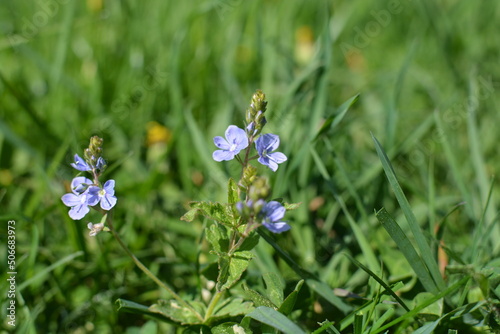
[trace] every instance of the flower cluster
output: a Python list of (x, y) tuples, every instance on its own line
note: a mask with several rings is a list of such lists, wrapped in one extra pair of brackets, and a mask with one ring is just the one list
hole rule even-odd
[[(263, 128), (267, 122), (265, 116), (266, 106), (265, 95), (259, 90), (253, 96), (249, 108), (246, 113), (246, 126), (244, 130), (234, 125), (230, 125), (225, 132), (225, 138), (217, 136), (213, 139), (215, 146), (220, 149), (213, 152), (213, 159), (218, 162), (236, 159), (243, 165), (243, 174), (240, 184), (247, 191), (247, 199), (237, 204), (237, 208), (247, 220), (254, 221), (275, 233), (280, 233), (289, 230), (290, 226), (282, 220), (286, 210), (279, 202), (271, 201), (266, 203), (263, 199), (267, 196), (268, 190), (265, 182), (260, 185), (254, 180), (264, 180), (256, 177), (256, 169), (248, 163), (255, 158), (261, 164), (266, 166), (275, 172), (281, 163), (287, 161), (286, 155), (280, 152), (276, 152), (280, 143), (279, 135), (269, 133), (261, 134)], [(251, 156), (252, 143), (255, 143), (257, 155)], [(243, 158), (238, 155), (243, 149), (245, 153)]]
[[(84, 158), (82, 158), (76, 153), (74, 157), (75, 162), (70, 165), (81, 172), (90, 172), (93, 178), (92, 180), (83, 176), (78, 176), (73, 179), (71, 183), (71, 193), (64, 194), (61, 198), (62, 202), (70, 208), (69, 215), (73, 220), (80, 220), (90, 211), (90, 207), (100, 204), (100, 208), (105, 211), (109, 211), (116, 205), (117, 199), (114, 193), (115, 181), (111, 179), (106, 181), (103, 185), (99, 182), (99, 177), (106, 167), (106, 162), (101, 156), (102, 151), (101, 147), (103, 140), (96, 136), (91, 138), (89, 148), (85, 149), (84, 154)], [(100, 230), (95, 229), (98, 233)]]

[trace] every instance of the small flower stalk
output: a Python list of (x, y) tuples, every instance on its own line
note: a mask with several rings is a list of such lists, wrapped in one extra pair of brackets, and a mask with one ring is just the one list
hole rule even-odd
[[(242, 166), (241, 175), (238, 182), (230, 179), (228, 185), (228, 203), (198, 202), (190, 203), (191, 208), (181, 219), (187, 221), (192, 221), (198, 213), (216, 222), (207, 229), (206, 237), (218, 257), (219, 275), (216, 286), (218, 291), (214, 298), (237, 282), (253, 256), (250, 250), (255, 247), (260, 237), (256, 230), (261, 227), (273, 233), (282, 233), (290, 230), (291, 226), (284, 220), (286, 211), (294, 207), (269, 198), (271, 191), (267, 178), (259, 175), (259, 164), (265, 166), (275, 173), (280, 166), (287, 161), (287, 156), (279, 151), (280, 139), (277, 134), (265, 133), (267, 103), (263, 91), (257, 90), (253, 95), (245, 115), (244, 126), (229, 125), (226, 130), (224, 136), (217, 136), (212, 139), (216, 149), (211, 157), (218, 162), (235, 160)], [(232, 264), (233, 259), (237, 259), (237, 264)], [(254, 160), (258, 164), (251, 164)]]
[[(64, 194), (61, 198), (62, 202), (70, 208), (68, 215), (74, 220), (81, 220), (90, 212), (90, 208), (93, 207), (105, 214), (111, 210), (116, 205), (117, 201), (115, 194), (115, 181), (111, 179), (101, 183), (100, 178), (106, 167), (106, 162), (102, 156), (102, 149), (103, 139), (99, 137), (95, 136), (90, 139), (89, 147), (84, 150), (83, 158), (75, 154), (74, 161), (70, 166), (81, 172), (89, 172), (92, 179), (82, 176), (78, 176), (73, 179), (71, 183), (71, 193)], [(104, 221), (98, 224), (89, 223), (90, 235), (94, 236), (105, 229)], [(96, 207), (99, 203), (100, 210)]]

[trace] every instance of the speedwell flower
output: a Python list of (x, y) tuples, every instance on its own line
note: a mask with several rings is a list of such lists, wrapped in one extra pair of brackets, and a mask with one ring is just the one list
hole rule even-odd
[(277, 149), (280, 143), (279, 136), (274, 134), (264, 134), (257, 139), (255, 143), (259, 156), (258, 161), (262, 164), (268, 166), (271, 170), (276, 171), (278, 167), (278, 164), (285, 162), (287, 158), (283, 153), (279, 152), (270, 153)]
[(89, 202), (90, 200), (94, 203), (93, 206), (99, 202), (102, 209), (108, 211), (116, 205), (117, 199), (114, 195), (115, 191), (114, 192), (115, 181), (111, 179), (105, 182), (103, 189), (95, 186), (90, 187), (88, 191), (89, 195)]
[(262, 220), (262, 225), (272, 232), (275, 233), (279, 233), (287, 231), (292, 227), (285, 222), (281, 221), (284, 217), (286, 211), (285, 207), (280, 204), (279, 202), (275, 201), (270, 201), (264, 205), (259, 214), (259, 216)]
[(83, 218), (90, 210), (89, 206), (93, 206), (97, 203), (96, 199), (90, 198), (89, 195), (89, 188), (97, 188), (96, 186), (87, 186), (92, 183), (90, 180), (84, 177), (77, 177), (72, 180), (71, 187), (73, 193), (67, 193), (61, 197), (62, 202), (67, 206), (71, 208), (69, 212), (69, 216), (74, 220), (78, 220)]
[(225, 132), (226, 139), (219, 136), (214, 137), (214, 144), (222, 150), (217, 150), (213, 152), (213, 159), (218, 162), (223, 161), (227, 161), (231, 160), (242, 150), (248, 147), (248, 139), (245, 130), (241, 129), (234, 125), (230, 125)]
[(75, 154), (74, 158), (75, 162), (70, 164), (72, 167), (80, 171), (91, 171), (92, 168), (89, 165), (86, 161), (77, 154)]

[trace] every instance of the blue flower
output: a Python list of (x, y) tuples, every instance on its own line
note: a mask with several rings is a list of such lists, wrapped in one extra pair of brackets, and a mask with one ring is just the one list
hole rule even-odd
[(213, 159), (218, 162), (223, 161), (227, 161), (231, 160), (242, 150), (248, 147), (248, 139), (245, 130), (241, 129), (234, 125), (230, 125), (227, 129), (225, 133), (226, 140), (219, 136), (214, 137), (214, 144), (222, 150), (217, 150), (213, 152)]
[(88, 186), (92, 184), (92, 181), (84, 177), (77, 177), (72, 180), (71, 187), (73, 193), (67, 193), (61, 197), (62, 202), (67, 206), (71, 208), (69, 212), (69, 216), (74, 220), (78, 220), (83, 218), (90, 210), (89, 206), (97, 205), (97, 200), (89, 198), (89, 188), (98, 188), (94, 186)]
[(276, 201), (270, 201), (264, 205), (259, 214), (259, 216), (262, 220), (262, 225), (272, 232), (275, 233), (279, 233), (287, 231), (292, 227), (285, 222), (280, 220), (284, 218), (286, 210), (280, 203)]
[(87, 163), (84, 159), (83, 159), (77, 154), (75, 154), (74, 159), (75, 159), (75, 163), (71, 163), (71, 166), (76, 169), (80, 171), (91, 171), (92, 169)]
[(276, 171), (278, 167), (278, 164), (282, 163), (288, 159), (282, 152), (278, 152), (270, 153), (277, 149), (280, 143), (279, 135), (269, 134), (264, 134), (257, 139), (255, 143), (257, 151), (259, 155), (258, 162), (269, 167), (271, 170)]
[(92, 201), (93, 205), (97, 204), (99, 202), (102, 209), (108, 211), (113, 208), (116, 204), (117, 200), (116, 196), (114, 196), (115, 190), (114, 192), (115, 181), (111, 179), (107, 181), (102, 188), (97, 187), (93, 186), (88, 189), (89, 197), (89, 201)]
[[(92, 170), (92, 166), (90, 165), (82, 158), (77, 154), (74, 155), (75, 162), (70, 164), (72, 167), (80, 171), (90, 171)], [(106, 165), (106, 164), (105, 160), (101, 157), (98, 158), (98, 159), (95, 167), (98, 169), (103, 170)]]

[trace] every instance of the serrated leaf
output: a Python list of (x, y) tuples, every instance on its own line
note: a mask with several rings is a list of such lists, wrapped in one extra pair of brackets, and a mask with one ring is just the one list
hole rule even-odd
[(209, 219), (217, 222), (224, 225), (230, 226), (234, 226), (238, 218), (234, 210), (234, 205), (224, 204), (217, 202), (201, 202), (190, 202), (189, 204), (191, 208), (186, 214), (181, 217), (181, 219), (189, 222), (193, 220), (196, 216), (196, 215), (200, 214)]
[(253, 257), (252, 253), (248, 251), (238, 251), (231, 255), (227, 255), (219, 256), (219, 274), (217, 282), (217, 290), (222, 291), (228, 289), (234, 285), (241, 277), (244, 272), (248, 267), (250, 261)]
[[(183, 325), (191, 325), (200, 323), (200, 319), (189, 309), (178, 304), (178, 302), (174, 300), (165, 301), (161, 300), (156, 304), (154, 304), (149, 307), (149, 311), (155, 313), (160, 314), (174, 321)], [(204, 308), (203, 304), (195, 302), (192, 302), (191, 305), (196, 308), (200, 309)]]
[(287, 211), (295, 210), (296, 209), (303, 203), (301, 202), (297, 203), (283, 203), (283, 205)]
[(275, 328), (284, 333), (291, 334), (305, 334), (305, 332), (299, 327), (284, 315), (277, 311), (272, 308), (263, 306), (259, 307), (249, 314), (247, 316), (260, 322), (266, 324)]
[(191, 222), (195, 219), (198, 214), (198, 208), (192, 208), (184, 214), (184, 215), (179, 219), (187, 222)]
[(297, 284), (295, 288), (285, 299), (281, 305), (278, 310), (280, 312), (287, 316), (291, 313), (295, 305), (298, 295), (299, 292), (304, 282), (304, 280), (300, 280)]
[(266, 286), (266, 290), (268, 298), (272, 301), (273, 304), (277, 306), (282, 304), (284, 297), (283, 293), (284, 285), (280, 277), (276, 273), (272, 272), (269, 272), (262, 275)]
[(229, 250), (229, 239), (227, 229), (222, 225), (215, 223), (210, 226), (210, 227), (206, 229), (206, 238), (212, 246), (215, 253), (220, 254), (226, 254)]
[(269, 299), (258, 292), (250, 288), (245, 284), (243, 284), (244, 296), (248, 299), (252, 301), (256, 307), (263, 306), (264, 306), (270, 307), (275, 309), (278, 307), (272, 303)]

